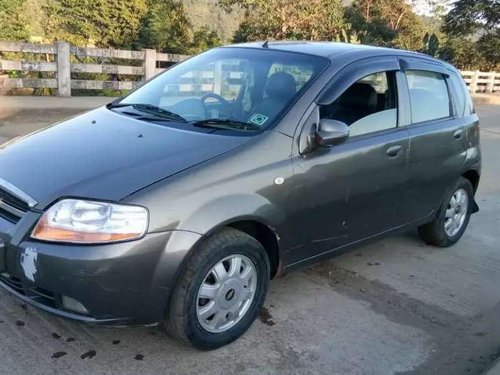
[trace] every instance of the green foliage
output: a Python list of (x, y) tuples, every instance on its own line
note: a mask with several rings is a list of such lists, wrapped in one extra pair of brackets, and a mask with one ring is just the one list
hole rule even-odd
[(442, 29), (448, 36), (449, 40), (442, 52), (441, 57), (459, 66), (466, 66), (470, 69), (475, 69), (492, 70), (500, 68), (500, 2), (497, 0), (457, 0), (453, 5), (452, 9), (444, 18)]
[(485, 60), (484, 66), (485, 70), (496, 70), (500, 69), (500, 29), (497, 29), (495, 33), (490, 33), (482, 35), (477, 42), (477, 46), (482, 56)]
[(46, 38), (52, 41), (59, 40), (64, 40), (77, 45), (87, 45), (92, 44), (105, 47), (125, 48), (131, 45), (139, 31), (140, 21), (147, 9), (146, 0), (115, 0), (111, 2), (106, 0), (49, 0), (42, 6), (47, 18), (45, 28)]
[[(46, 42), (64, 40), (79, 46), (92, 46), (128, 49), (153, 48), (162, 52), (189, 54), (197, 53), (228, 41), (241, 42), (255, 40), (325, 40), (386, 46), (419, 51), (445, 59), (463, 69), (478, 69), (487, 70), (500, 69), (500, 0), (324, 0), (78, 0), (0, 0), (0, 40), (16, 40)], [(412, 6), (433, 10), (425, 15), (417, 15)], [(53, 57), (36, 55), (44, 61)]]
[(425, 33), (425, 26), (421, 19), (413, 11), (410, 5), (403, 0), (356, 0), (348, 8), (346, 12), (346, 18), (351, 25), (353, 30), (357, 32), (360, 37), (362, 43), (375, 45), (395, 47), (413, 50), (417, 50), (421, 48), (422, 44), (422, 38)]
[(182, 3), (171, 0), (156, 0), (150, 2), (147, 12), (141, 21), (141, 26), (138, 43), (138, 47), (147, 48), (152, 48), (161, 51), (172, 53), (187, 53), (189, 46), (189, 42), (191, 38), (191, 26), (186, 14)]
[(289, 39), (302, 40), (335, 40), (342, 30), (346, 28), (343, 5), (340, 0), (297, 0), (293, 1), (283, 0), (270, 1), (266, 0), (221, 0), (220, 4), (227, 9), (231, 9), (236, 5), (246, 10), (244, 18), (234, 37), (235, 42), (272, 39), (277, 40)]
[(465, 70), (472, 70), (484, 68), (485, 61), (477, 49), (477, 45), (472, 40), (463, 38), (449, 38), (444, 44), (440, 50), (439, 57), (444, 60), (452, 62), (457, 68)]
[(436, 57), (439, 49), (440, 44), (439, 39), (435, 33), (430, 34), (426, 33), (423, 39), (424, 48), (421, 52), (425, 53), (431, 56)]
[(208, 27), (202, 27), (194, 32), (191, 45), (190, 52), (191, 53), (195, 54), (209, 49), (221, 45), (222, 43), (221, 39), (215, 31), (208, 29)]
[(444, 18), (443, 31), (447, 34), (453, 36), (464, 36), (473, 34), (479, 31), (484, 31), (488, 32), (500, 28), (500, 2), (497, 0), (457, 0), (453, 5), (452, 9)]
[(0, 0), (0, 40), (27, 40), (29, 37), (28, 31), (26, 27), (26, 20), (24, 20), (22, 16), (23, 0)]
[(204, 28), (208, 28), (216, 32), (222, 43), (227, 43), (231, 41), (235, 32), (238, 28), (244, 16), (244, 10), (237, 6), (231, 7), (229, 12), (218, 4), (218, 0), (182, 0), (187, 14), (194, 29), (198, 30)]

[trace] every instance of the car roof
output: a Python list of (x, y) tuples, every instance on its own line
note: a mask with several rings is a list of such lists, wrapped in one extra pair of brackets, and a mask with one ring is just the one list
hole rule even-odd
[(255, 42), (235, 44), (226, 47), (232, 47), (275, 50), (308, 54), (318, 56), (325, 57), (331, 60), (339, 58), (356, 60), (373, 56), (388, 55), (414, 57), (425, 59), (442, 64), (445, 62), (432, 58), (431, 56), (421, 53), (397, 49), (382, 47), (378, 47), (359, 44), (354, 44), (334, 42), (289, 41), (269, 41), (267, 42), (262, 41)]

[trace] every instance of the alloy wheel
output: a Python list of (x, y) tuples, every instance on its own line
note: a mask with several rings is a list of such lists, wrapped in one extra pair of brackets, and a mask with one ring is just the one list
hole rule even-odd
[(212, 267), (205, 277), (198, 291), (197, 300), (197, 315), (198, 321), (202, 328), (207, 331), (213, 333), (221, 333), (227, 331), (239, 322), (245, 315), (249, 309), (254, 299), (257, 286), (257, 272), (254, 263), (246, 256), (240, 254), (236, 254), (225, 258), (220, 261)]
[(444, 227), (446, 234), (450, 237), (455, 236), (460, 230), (462, 228), (466, 218), (469, 204), (469, 199), (467, 193), (464, 189), (458, 189), (452, 196), (445, 213), (445, 218)]

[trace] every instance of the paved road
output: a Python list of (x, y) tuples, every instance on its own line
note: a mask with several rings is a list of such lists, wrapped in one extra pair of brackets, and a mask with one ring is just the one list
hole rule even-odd
[[(244, 337), (232, 345), (212, 352), (201, 352), (180, 345), (163, 335), (159, 328), (91, 328), (57, 318), (22, 305), (4, 292), (0, 292), (0, 374), (234, 374), (400, 374), (478, 374), (490, 365), (500, 352), (500, 106), (479, 106), (478, 111), (482, 119), (481, 132), (484, 157), (484, 169), (478, 197), (481, 211), (472, 218), (469, 229), (460, 243), (449, 249), (439, 249), (424, 245), (413, 232), (371, 243), (305, 270), (293, 273), (272, 282), (265, 311)], [(33, 115), (21, 113), (0, 125), (0, 137), (11, 138), (70, 112), (47, 109)]]

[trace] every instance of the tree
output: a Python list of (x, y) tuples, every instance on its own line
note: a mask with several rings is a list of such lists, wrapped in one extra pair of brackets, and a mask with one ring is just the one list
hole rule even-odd
[(46, 37), (50, 40), (65, 40), (76, 45), (87, 45), (91, 43), (103, 47), (130, 48), (138, 33), (142, 16), (146, 13), (147, 7), (146, 0), (115, 0), (111, 2), (106, 0), (48, 0), (43, 7), (46, 14)]
[(173, 0), (157, 0), (149, 2), (149, 9), (142, 19), (141, 24), (137, 47), (148, 48), (152, 48), (161, 51), (172, 53), (189, 53), (190, 43), (192, 38), (191, 25), (185, 11), (183, 4)]
[[(462, 59), (457, 63), (457, 57), (466, 55), (469, 56), (469, 61), (474, 61), (476, 65), (472, 68), (481, 68), (486, 70), (495, 69), (500, 66), (500, 2), (497, 0), (457, 0), (450, 11), (444, 18), (444, 23), (442, 29), (448, 36), (452, 42), (448, 43), (444, 58), (451, 56), (450, 61), (457, 64), (463, 63)], [(464, 51), (464, 44), (470, 48), (473, 46), (473, 50), (477, 55), (476, 57), (470, 56), (470, 51)]]
[(234, 42), (271, 39), (278, 40), (286, 39), (317, 40), (335, 40), (347, 26), (344, 19), (344, 10), (340, 0), (277, 0), (273, 1), (263, 0), (220, 0), (220, 4), (230, 11), (235, 5), (245, 9), (245, 15), (239, 29), (235, 33)]
[(420, 51), (434, 57), (436, 57), (439, 49), (440, 44), (438, 36), (434, 33), (430, 34), (426, 33), (423, 39), (424, 48)]
[(347, 19), (351, 24), (353, 30), (357, 31), (363, 43), (368, 44), (397, 47), (413, 50), (419, 50), (422, 46), (422, 39), (425, 33), (425, 27), (421, 19), (414, 13), (412, 8), (408, 3), (403, 0), (356, 0), (346, 11)]
[(0, 40), (27, 40), (29, 36), (25, 20), (21, 17), (24, 0), (0, 0)]
[(449, 35), (454, 36), (465, 36), (480, 32), (493, 33), (500, 27), (500, 2), (497, 0), (457, 0), (453, 5), (452, 9), (444, 18), (443, 31)]
[(219, 5), (217, 0), (181, 0), (184, 6), (187, 14), (194, 29), (198, 30), (204, 28), (208, 28), (211, 30), (216, 31), (219, 38), (224, 42), (230, 42), (232, 39), (235, 32), (238, 28), (244, 15), (244, 11), (240, 7), (236, 6), (232, 8), (231, 12), (228, 12)]
[(222, 43), (221, 39), (215, 31), (208, 29), (208, 27), (202, 27), (194, 32), (191, 45), (190, 53), (195, 54), (214, 47), (221, 45)]
[(485, 59), (478, 51), (476, 43), (469, 39), (459, 38), (448, 38), (439, 50), (439, 57), (444, 60), (451, 62), (459, 69), (470, 70), (480, 69), (484, 67), (485, 63)]
[(481, 36), (477, 42), (478, 49), (485, 60), (484, 67), (485, 70), (497, 70), (500, 66), (500, 29), (497, 29), (495, 33), (488, 33)]

